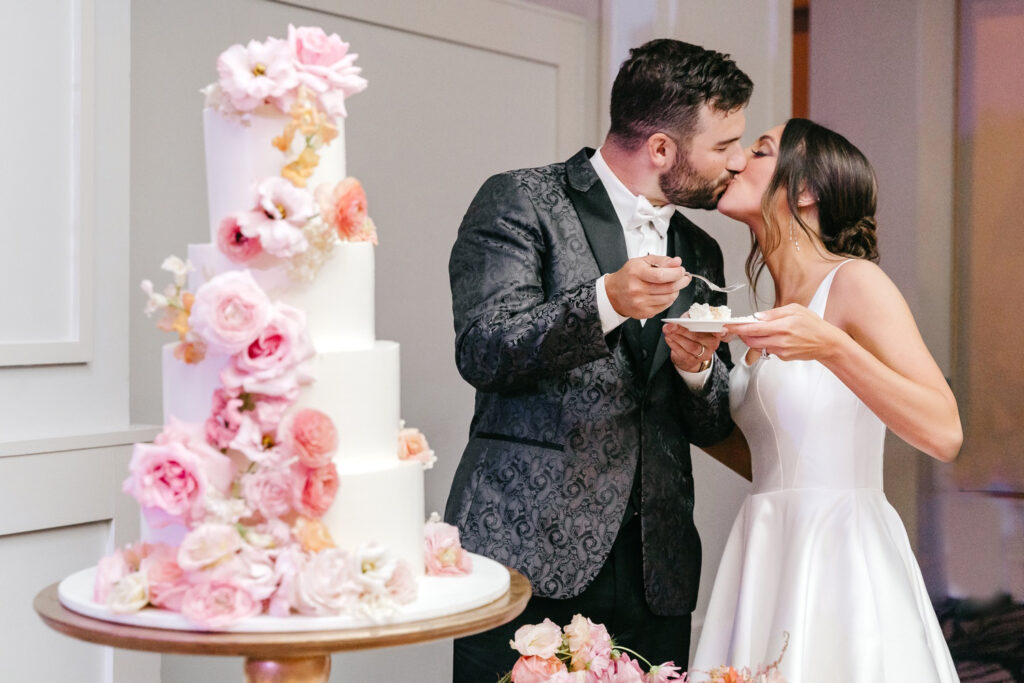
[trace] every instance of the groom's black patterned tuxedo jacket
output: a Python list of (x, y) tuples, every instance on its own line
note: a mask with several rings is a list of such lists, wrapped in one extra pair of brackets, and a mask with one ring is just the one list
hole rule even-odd
[[(692, 611), (696, 600), (701, 559), (699, 539), (693, 521), (694, 484), (688, 444), (707, 445), (720, 441), (733, 427), (728, 411), (728, 348), (724, 343), (703, 392), (692, 392), (678, 375), (661, 332), (660, 318), (682, 315), (694, 300), (720, 305), (725, 299), (695, 280), (663, 315), (641, 326), (633, 319), (605, 337), (599, 319), (594, 282), (602, 274), (618, 270), (628, 258), (622, 228), (606, 192), (588, 159), (594, 150), (583, 149), (567, 162), (495, 175), (481, 187), (462, 222), (449, 264), (456, 334), (456, 360), (460, 373), (477, 391), (469, 441), (455, 475), (445, 519), (459, 527), (464, 547), (518, 569), (529, 578), (537, 595), (555, 598), (575, 597), (592, 581), (607, 557), (625, 514), (639, 458), (641, 474), (641, 512), (646, 597), (655, 614), (681, 615)], [(677, 212), (669, 229), (669, 255), (681, 255), (685, 269), (724, 281), (721, 250), (712, 238)]]

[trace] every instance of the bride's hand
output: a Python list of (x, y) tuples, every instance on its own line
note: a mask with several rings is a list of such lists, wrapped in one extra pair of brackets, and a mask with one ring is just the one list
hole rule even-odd
[(840, 330), (824, 320), (814, 312), (799, 304), (790, 304), (781, 307), (761, 312), (755, 315), (763, 322), (726, 327), (739, 336), (749, 348), (761, 349), (784, 360), (819, 360), (837, 348), (836, 343)]

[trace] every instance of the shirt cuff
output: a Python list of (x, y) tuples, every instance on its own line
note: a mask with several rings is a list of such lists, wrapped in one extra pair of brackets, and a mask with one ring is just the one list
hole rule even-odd
[(679, 374), (683, 380), (691, 390), (697, 392), (704, 388), (717, 360), (715, 355), (712, 353), (712, 363), (706, 370), (699, 372), (689, 372), (676, 368)]
[(607, 335), (630, 318), (623, 316), (615, 311), (606, 292), (605, 281), (605, 276), (603, 275), (595, 281), (597, 305), (603, 334)]

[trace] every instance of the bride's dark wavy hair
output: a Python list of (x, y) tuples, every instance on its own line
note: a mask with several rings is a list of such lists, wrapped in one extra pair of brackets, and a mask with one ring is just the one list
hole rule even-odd
[(806, 192), (816, 199), (821, 243), (828, 252), (840, 256), (878, 261), (875, 214), (877, 201), (877, 182), (873, 168), (861, 151), (840, 134), (807, 119), (793, 118), (787, 122), (781, 136), (777, 166), (762, 199), (761, 211), (765, 226), (764, 245), (759, 246), (752, 236), (752, 246), (746, 261), (746, 273), (751, 283), (755, 283), (765, 266), (764, 256), (773, 252), (782, 242), (782, 227), (774, 210), (779, 192), (785, 192), (786, 202), (793, 221), (800, 228), (801, 237), (816, 245), (818, 241), (799, 213), (798, 202), (801, 193)]

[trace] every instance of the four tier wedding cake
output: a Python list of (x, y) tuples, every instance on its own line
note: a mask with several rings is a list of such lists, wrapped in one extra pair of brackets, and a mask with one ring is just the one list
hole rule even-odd
[[(217, 59), (218, 81), (205, 88), (204, 123), (210, 242), (189, 245), (187, 260), (170, 257), (163, 263), (174, 282), (161, 290), (146, 280), (147, 314), (160, 314), (158, 326), (179, 336), (162, 350), (165, 429), (149, 444), (136, 444), (124, 490), (138, 500), (143, 512), (143, 540), (107, 556), (94, 571), (92, 602), (113, 614), (135, 614), (144, 608), (177, 613), (188, 627), (230, 629), (255, 618), (331, 617), (378, 621), (396, 618), (407, 605), (423, 603), (435, 574), (471, 579), (485, 560), (460, 549), (456, 529), (433, 519), (424, 524), (423, 472), (435, 459), (422, 433), (404, 426), (399, 417), (399, 345), (374, 338), (374, 253), (377, 235), (360, 182), (346, 175), (344, 141), (345, 99), (367, 87), (346, 42), (317, 28), (289, 26), (288, 37), (232, 46)], [(457, 590), (481, 605), (505, 592), (507, 576), (498, 579)], [(421, 614), (428, 616), (473, 605), (446, 598)]]

